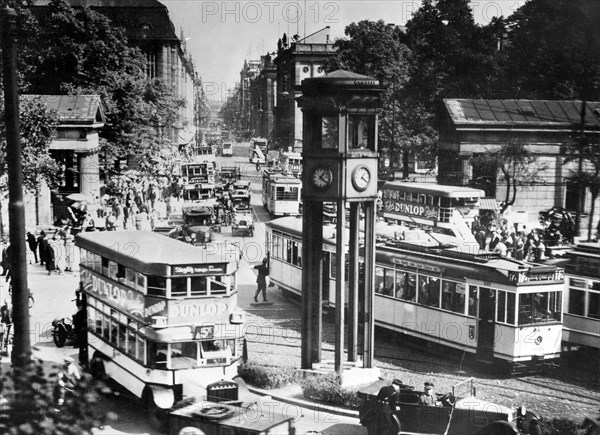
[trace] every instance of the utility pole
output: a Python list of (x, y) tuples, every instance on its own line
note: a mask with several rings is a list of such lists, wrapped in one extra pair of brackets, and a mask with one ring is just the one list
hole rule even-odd
[(11, 271), (14, 335), (12, 357), (12, 362), (15, 367), (25, 368), (30, 359), (31, 349), (29, 331), (29, 321), (27, 271), (24, 204), (23, 199), (23, 180), (19, 120), (19, 106), (17, 84), (16, 27), (16, 21), (17, 15), (14, 9), (6, 7), (2, 9), (2, 51), (7, 149), (6, 154), (8, 178), (9, 200), (10, 264)]

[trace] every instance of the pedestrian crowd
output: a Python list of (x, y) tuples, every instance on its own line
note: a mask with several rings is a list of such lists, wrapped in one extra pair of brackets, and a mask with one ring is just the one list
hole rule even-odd
[(538, 262), (547, 259), (551, 254), (549, 247), (568, 244), (573, 244), (573, 232), (572, 223), (568, 218), (560, 219), (555, 218), (547, 220), (541, 218), (539, 228), (529, 228), (525, 225), (509, 225), (507, 219), (501, 219), (494, 226), (490, 224), (486, 225), (476, 218), (472, 224), (471, 229), (481, 251), (496, 252), (502, 257), (533, 262)]

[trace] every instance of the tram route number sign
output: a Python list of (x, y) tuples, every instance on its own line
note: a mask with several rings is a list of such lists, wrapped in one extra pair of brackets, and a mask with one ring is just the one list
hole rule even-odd
[(560, 281), (564, 279), (564, 270), (558, 269), (553, 271), (537, 272), (529, 271), (519, 272), (509, 271), (508, 277), (510, 281), (517, 283), (531, 282), (540, 281)]

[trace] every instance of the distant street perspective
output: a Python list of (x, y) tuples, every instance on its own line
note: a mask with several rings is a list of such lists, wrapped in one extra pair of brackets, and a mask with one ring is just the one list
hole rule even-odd
[(199, 435), (600, 435), (600, 215), (600, 5), (592, 0), (528, 0), (505, 2), (455, 0), (230, 2), (157, 0), (26, 0), (5, 0), (0, 15), (2, 82), (0, 113), (0, 434)]

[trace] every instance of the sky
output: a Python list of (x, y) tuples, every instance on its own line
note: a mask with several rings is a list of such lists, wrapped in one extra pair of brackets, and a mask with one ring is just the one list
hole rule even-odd
[[(256, 0), (161, 0), (167, 7), (178, 36), (183, 32), (187, 50), (191, 53), (197, 71), (202, 78), (206, 94), (210, 100), (224, 101), (227, 97), (227, 91), (234, 88), (245, 60), (258, 59), (268, 52), (276, 52), (277, 40), (284, 34), (306, 36), (329, 25), (331, 41), (344, 37), (344, 29), (348, 24), (366, 19), (375, 21), (381, 19), (388, 23), (404, 25), (422, 2), (419, 0)], [(476, 22), (485, 25), (493, 16), (509, 16), (525, 1), (519, 0), (481, 0), (470, 2)]]

